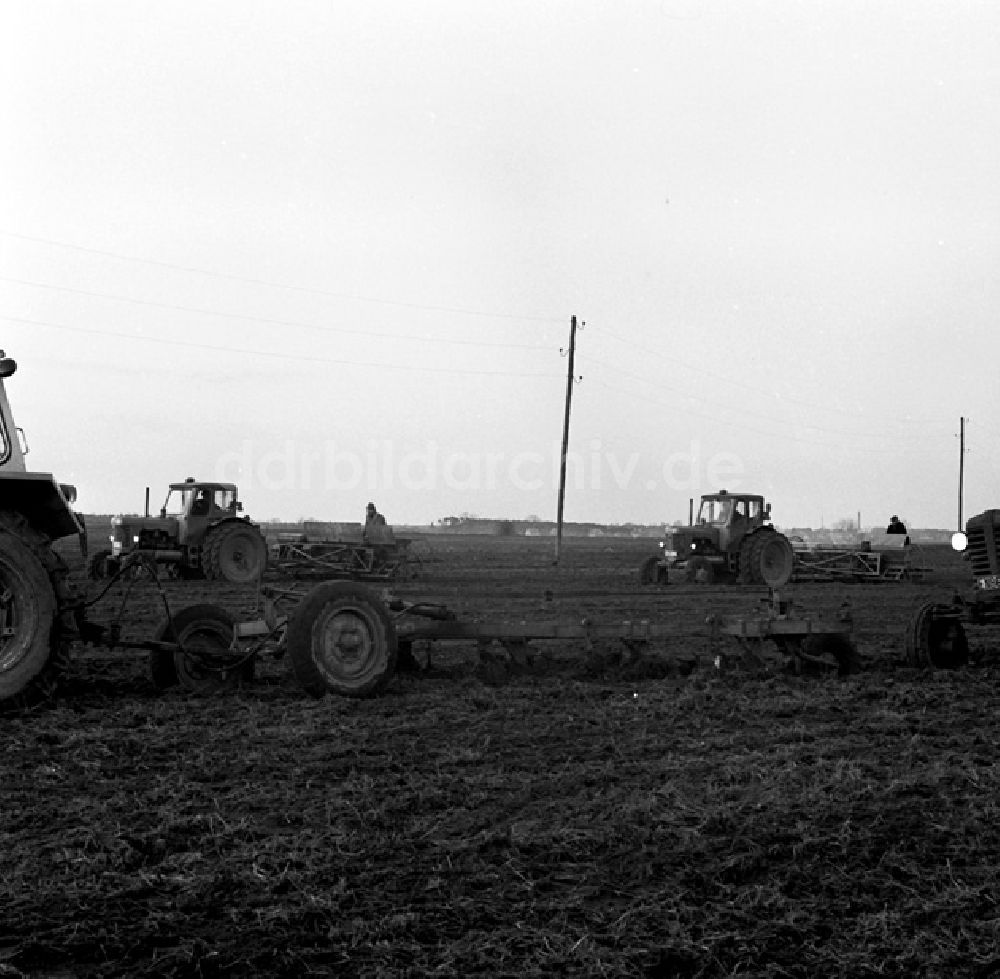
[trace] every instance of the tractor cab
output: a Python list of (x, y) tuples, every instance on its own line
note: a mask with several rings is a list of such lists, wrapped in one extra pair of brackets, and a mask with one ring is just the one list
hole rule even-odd
[(170, 484), (167, 497), (160, 511), (161, 518), (177, 520), (179, 539), (193, 545), (199, 544), (210, 527), (220, 520), (237, 515), (243, 508), (239, 501), (237, 487), (232, 483), (201, 482), (190, 478), (181, 483)]
[(82, 516), (74, 512), (72, 505), (76, 500), (76, 488), (70, 485), (57, 482), (50, 473), (27, 471), (24, 457), (28, 450), (23, 431), (15, 425), (3, 381), (13, 376), (17, 368), (16, 362), (0, 351), (0, 510), (21, 514), (32, 527), (54, 540), (76, 534), (80, 536), (81, 546), (85, 553), (86, 541)]
[(694, 553), (728, 554), (737, 551), (742, 540), (746, 535), (758, 529), (770, 520), (770, 504), (765, 504), (763, 496), (746, 494), (733, 494), (721, 489), (718, 493), (703, 495), (694, 525), (686, 528), (678, 528), (673, 535), (673, 549), (678, 556)]

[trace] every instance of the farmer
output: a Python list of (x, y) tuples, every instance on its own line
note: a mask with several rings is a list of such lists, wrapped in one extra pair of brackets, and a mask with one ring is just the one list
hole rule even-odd
[(384, 516), (378, 512), (374, 503), (370, 501), (366, 507), (366, 515), (362, 539), (364, 543), (376, 545), (393, 543), (392, 530), (388, 527)]

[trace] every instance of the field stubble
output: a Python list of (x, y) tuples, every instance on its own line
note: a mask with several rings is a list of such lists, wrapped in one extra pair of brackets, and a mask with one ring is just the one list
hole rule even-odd
[[(648, 656), (622, 663), (611, 648), (590, 654), (572, 644), (555, 645), (540, 670), (483, 673), (472, 647), (444, 648), (424, 672), (399, 674), (380, 699), (313, 701), (296, 688), (282, 663), (261, 664), (261, 682), (237, 694), (209, 697), (153, 690), (144, 653), (77, 652), (64, 691), (54, 703), (0, 721), (5, 749), (0, 766), (0, 976), (543, 976), (1000, 976), (997, 809), (1000, 770), (993, 714), (998, 672), (991, 664), (943, 674), (901, 665), (904, 626), (916, 604), (949, 596), (964, 569), (942, 552), (925, 582), (793, 585), (787, 592), (805, 612), (832, 614), (848, 599), (866, 670), (844, 681), (715, 668), (703, 623), (708, 613), (747, 611), (761, 595), (738, 588), (639, 588), (636, 569), (650, 542), (567, 540), (559, 568), (552, 567), (552, 542), (480, 538), (433, 538), (421, 543), (420, 575), (393, 587), (401, 597), (442, 600), (467, 619), (648, 620), (676, 625), (677, 634)], [(172, 606), (211, 600), (243, 615), (254, 608), (253, 591), (192, 581), (168, 584)], [(126, 635), (150, 635), (162, 611), (150, 581), (133, 586)], [(117, 587), (92, 611), (98, 621), (113, 616), (123, 596)], [(679, 655), (698, 664), (688, 676), (667, 666)]]

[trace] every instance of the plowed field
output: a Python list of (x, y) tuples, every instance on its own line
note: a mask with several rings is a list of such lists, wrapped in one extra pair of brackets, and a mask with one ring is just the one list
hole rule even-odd
[[(242, 691), (208, 697), (153, 688), (145, 653), (77, 649), (63, 689), (54, 702), (0, 720), (0, 977), (433, 976), (877, 976), (1000, 976), (1000, 740), (995, 723), (998, 671), (991, 658), (956, 672), (917, 671), (902, 664), (902, 639), (911, 611), (923, 601), (947, 599), (964, 582), (964, 565), (942, 550), (931, 553), (936, 571), (921, 582), (792, 585), (787, 593), (804, 613), (832, 616), (849, 601), (865, 670), (847, 679), (800, 677), (744, 663), (706, 639), (706, 615), (752, 610), (760, 591), (723, 585), (639, 587), (637, 569), (651, 542), (569, 539), (559, 568), (552, 567), (552, 541), (439, 537), (420, 542), (419, 576), (392, 585), (398, 596), (443, 601), (468, 620), (649, 620), (674, 627), (673, 636), (637, 657), (610, 642), (588, 651), (579, 643), (553, 644), (528, 667), (463, 646), (441, 647), (374, 700), (311, 699), (297, 688), (282, 661), (260, 663), (258, 682)], [(255, 609), (254, 590), (172, 580), (166, 587), (171, 608), (211, 601), (245, 617)], [(132, 584), (124, 635), (149, 637), (162, 615), (162, 600), (151, 580)], [(98, 622), (114, 618), (126, 595), (117, 585), (90, 612)], [(80, 586), (98, 594), (67, 546)], [(997, 636), (971, 635), (992, 648)]]

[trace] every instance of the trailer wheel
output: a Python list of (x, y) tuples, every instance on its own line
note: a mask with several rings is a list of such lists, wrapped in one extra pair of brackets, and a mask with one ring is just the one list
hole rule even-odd
[(754, 559), (755, 569), (759, 575), (761, 583), (773, 588), (782, 587), (791, 580), (794, 564), (794, 554), (791, 544), (784, 535), (771, 532), (760, 538), (756, 545)]
[(688, 560), (686, 567), (686, 577), (689, 582), (699, 584), (708, 585), (713, 583), (715, 579), (715, 567), (709, 560), (703, 557), (693, 557)]
[(153, 650), (150, 664), (154, 684), (161, 689), (179, 683), (186, 689), (196, 693), (209, 694), (237, 688), (252, 682), (254, 674), (254, 658), (233, 646), (234, 619), (229, 612), (218, 606), (203, 604), (182, 609), (160, 625), (155, 638), (160, 641), (178, 643), (184, 648), (171, 652)]
[(640, 566), (639, 573), (640, 585), (666, 584), (668, 579), (667, 569), (661, 564), (661, 558), (657, 555), (651, 555), (643, 561)]
[(291, 616), (287, 634), (287, 647), (293, 671), (300, 685), (315, 698), (329, 691), (350, 697), (367, 697), (379, 692), (390, 681), (396, 665), (397, 647), (395, 628), (385, 605), (373, 591), (357, 582), (330, 581), (318, 585), (309, 592)]
[(54, 687), (54, 677), (62, 663), (65, 644), (60, 638), (59, 599), (61, 563), (39, 536), (17, 515), (0, 513), (0, 703), (16, 707), (28, 704), (38, 695), (45, 697)]
[(955, 669), (965, 665), (969, 658), (969, 648), (964, 628), (952, 606), (935, 603), (926, 603), (918, 608), (911, 619), (905, 639), (905, 651), (907, 663), (915, 667), (930, 667), (938, 669)]
[(210, 579), (223, 580), (236, 584), (247, 584), (256, 581), (263, 572), (267, 557), (266, 543), (256, 527), (243, 521), (233, 520), (218, 525), (210, 531), (203, 548), (203, 559), (205, 575)]
[(860, 672), (862, 666), (860, 656), (855, 646), (847, 636), (835, 634), (813, 634), (805, 637), (802, 643), (800, 660), (804, 672), (813, 675), (831, 674), (835, 672), (841, 677)]

